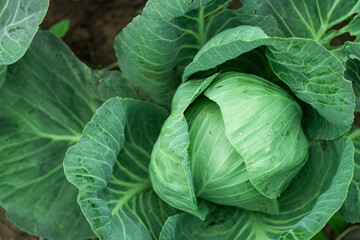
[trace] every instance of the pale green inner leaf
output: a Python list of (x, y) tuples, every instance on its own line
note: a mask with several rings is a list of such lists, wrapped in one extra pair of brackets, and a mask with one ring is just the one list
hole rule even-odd
[(279, 197), (281, 193), (305, 163), (308, 144), (301, 126), (302, 111), (300, 107), (292, 97), (279, 87), (261, 78), (251, 75), (236, 73), (227, 73), (219, 76), (219, 80), (211, 85), (205, 92), (205, 95), (218, 104), (223, 117), (226, 129), (226, 135), (232, 145), (244, 159), (251, 183), (265, 196), (272, 199)]
[(208, 210), (204, 202), (196, 198), (190, 168), (190, 157), (188, 152), (189, 142), (188, 125), (184, 113), (186, 109), (209, 85), (217, 75), (217, 74), (206, 79), (189, 82), (181, 85), (178, 90), (173, 99), (173, 110), (171, 114), (165, 122), (158, 138), (154, 146), (151, 156), (151, 160), (149, 168), (151, 183), (156, 193), (166, 202), (175, 208), (185, 211), (198, 217), (203, 220)]
[(189, 240), (196, 239), (203, 240), (232, 239), (237, 240), (250, 239), (254, 240), (275, 239), (309, 239), (322, 229), (323, 227), (331, 217), (340, 207), (346, 196), (347, 190), (351, 180), (353, 168), (353, 148), (351, 140), (344, 138), (333, 141), (325, 141), (314, 144), (310, 149), (309, 160), (292, 182), (279, 201), (280, 215), (272, 215), (243, 210), (236, 208), (224, 207), (218, 206), (207, 218), (205, 222), (198, 219), (187, 214), (176, 215), (168, 219), (160, 235), (160, 239), (176, 239)]
[(191, 168), (192, 177), (194, 182), (195, 190), (197, 196), (206, 200), (222, 205), (234, 206), (249, 210), (267, 212), (275, 214), (279, 212), (277, 200), (269, 199), (264, 196), (251, 184), (243, 158), (233, 147), (225, 135), (225, 125), (219, 107), (213, 102), (205, 97), (199, 97), (186, 112), (189, 125)]

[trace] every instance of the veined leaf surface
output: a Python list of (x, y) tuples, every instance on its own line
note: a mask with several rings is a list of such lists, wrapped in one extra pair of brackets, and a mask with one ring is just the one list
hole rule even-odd
[(24, 57), (16, 63), (8, 67), (5, 83), (0, 91), (0, 203), (7, 211), (7, 217), (22, 229), (34, 235), (55, 239), (81, 239), (93, 236), (91, 229), (82, 214), (76, 200), (77, 190), (66, 180), (63, 170), (63, 159), (68, 148), (79, 140), (82, 130), (103, 101), (113, 96), (119, 95), (128, 96), (129, 92), (119, 72), (92, 71), (78, 60), (64, 43), (52, 33), (44, 32), (39, 32)]
[(156, 193), (165, 201), (172, 206), (176, 208), (189, 213), (203, 220), (208, 210), (206, 205), (203, 201), (196, 198), (190, 167), (190, 156), (188, 150), (190, 144), (187, 121), (184, 115), (186, 109), (209, 85), (215, 78), (217, 74), (204, 80), (197, 80), (182, 84), (174, 95), (171, 114), (165, 122), (161, 130), (160, 135), (155, 144), (151, 156), (151, 160), (149, 168), (149, 172), (152, 185)]
[[(244, 159), (248, 176), (253, 186), (264, 196), (271, 199), (277, 199), (283, 191), (305, 163), (307, 159), (308, 140), (305, 136), (301, 125), (302, 113), (300, 105), (285, 91), (276, 85), (269, 82), (263, 79), (252, 75), (233, 72), (220, 74), (218, 80), (205, 90), (204, 95), (216, 103), (220, 108), (221, 113), (225, 126), (225, 133), (227, 138), (233, 147)], [(200, 145), (198, 151), (203, 149)]]
[(275, 29), (275, 21), (272, 16), (263, 17), (254, 15), (254, 11), (261, 1), (244, 1), (244, 7), (236, 11), (227, 9), (229, 0), (149, 0), (142, 12), (142, 16), (138, 16), (115, 38), (115, 51), (118, 59), (119, 65), (125, 77), (142, 90), (158, 103), (165, 105), (169, 105), (172, 97), (181, 80), (181, 75), (185, 67), (191, 60), (202, 46), (212, 37), (223, 30), (237, 26), (241, 24), (257, 25), (267, 30), (271, 29)]
[[(295, 0), (284, 1), (278, 0), (265, 0), (262, 6), (258, 9), (257, 14), (264, 15), (272, 14), (277, 19), (278, 23), (278, 29), (275, 36), (284, 37), (296, 37), (309, 38), (314, 40), (323, 46), (330, 47), (330, 43), (335, 46), (337, 42), (336, 39), (347, 33), (351, 36), (356, 37), (359, 41), (360, 34), (360, 30), (359, 26), (360, 22), (360, 0), (303, 0), (299, 1)], [(344, 27), (345, 24), (341, 24), (346, 21), (349, 23)]]
[[(339, 214), (343, 217), (349, 222), (360, 222), (360, 130), (357, 125), (358, 119), (355, 118), (355, 123), (353, 127), (347, 134), (347, 135), (353, 142), (355, 149), (355, 153), (354, 158), (355, 164), (352, 182), (349, 188), (347, 197), (342, 207), (339, 211)], [(353, 90), (355, 94), (356, 102), (356, 111), (359, 112), (360, 110), (360, 43), (346, 42), (342, 50), (342, 54), (344, 55), (344, 63), (346, 67), (346, 70), (344, 74), (345, 78), (352, 81)]]
[(343, 205), (339, 211), (339, 214), (349, 222), (355, 223), (356, 222), (360, 222), (360, 129), (353, 127), (347, 135), (352, 141), (354, 145), (355, 149), (354, 162), (354, 167), (353, 178), (349, 187), (349, 188), (346, 200)]
[(322, 141), (315, 144), (310, 148), (309, 159), (305, 166), (295, 178), (288, 188), (279, 199), (280, 214), (276, 216), (233, 208), (219, 207), (209, 214), (205, 222), (200, 221), (199, 219), (185, 213), (171, 217), (167, 220), (159, 238), (165, 240), (186, 239), (190, 240), (195, 239), (203, 240), (232, 239), (236, 240), (291, 239), (309, 239), (319, 231), (340, 207), (346, 197), (347, 189), (351, 181), (352, 173), (354, 165), (353, 160), (354, 149), (350, 140), (344, 137), (337, 140), (331, 141)]
[(175, 210), (160, 199), (152, 189), (148, 173), (148, 167), (151, 151), (167, 113), (164, 109), (155, 105), (130, 99), (113, 98), (102, 105), (86, 127), (80, 141), (68, 150), (64, 164), (66, 176), (80, 191), (78, 201), (84, 214), (98, 237), (105, 240), (126, 239), (157, 239), (163, 224), (168, 217), (176, 212)]
[(358, 43), (347, 42), (344, 46), (341, 54), (344, 55), (343, 60), (346, 70), (344, 74), (344, 78), (351, 81), (352, 82), (353, 90), (355, 95), (356, 111), (359, 112), (360, 110), (360, 43)]
[(185, 114), (189, 129), (189, 135), (190, 143), (189, 147), (190, 163), (190, 168), (196, 196), (216, 204), (237, 207), (248, 210), (276, 214), (278, 213), (278, 206), (277, 199), (270, 199), (261, 194), (254, 186), (249, 179), (249, 175), (243, 157), (237, 151), (229, 141), (225, 133), (226, 130), (222, 114), (218, 105), (203, 95), (197, 98), (194, 103), (190, 105)]
[[(253, 49), (263, 45), (267, 46), (267, 56), (275, 73), (283, 82), (287, 84), (296, 96), (316, 110), (320, 117), (325, 118), (321, 121), (316, 121), (312, 118), (307, 118), (303, 120), (311, 122), (304, 125), (312, 128), (304, 130), (309, 137), (316, 139), (334, 139), (345, 133), (350, 127), (353, 121), (353, 114), (355, 103), (354, 95), (352, 91), (351, 83), (343, 78), (343, 74), (345, 69), (340, 60), (324, 48), (312, 40), (297, 38), (269, 38), (259, 27), (245, 26), (240, 26), (236, 28), (225, 30), (207, 42), (194, 58), (192, 62), (186, 67), (183, 77), (184, 82), (194, 74), (204, 72), (212, 69)], [(329, 133), (326, 129), (331, 127), (336, 131)], [(315, 126), (314, 124), (320, 122), (324, 125)]]
[(45, 15), (49, 5), (49, 0), (0, 0), (0, 65), (8, 65), (14, 63), (24, 55), (37, 31), (41, 22)]

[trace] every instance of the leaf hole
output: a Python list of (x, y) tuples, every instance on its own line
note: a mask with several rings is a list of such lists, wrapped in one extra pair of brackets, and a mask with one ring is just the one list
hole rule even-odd
[(321, 145), (322, 150), (325, 151), (327, 147), (327, 144), (325, 140), (323, 141), (322, 141), (320, 145)]
[(230, 2), (227, 8), (232, 10), (236, 10), (241, 8), (245, 5), (240, 1), (238, 0), (234, 0)]
[(354, 115), (354, 124), (355, 128), (360, 128), (360, 112), (355, 112)]
[(348, 41), (352, 42), (356, 40), (356, 36), (350, 35), (349, 31), (335, 37), (330, 40), (330, 46), (334, 47), (343, 45), (346, 41)]
[(355, 13), (349, 17), (341, 22), (337, 24), (334, 25), (325, 32), (327, 33), (332, 30), (339, 30), (350, 23), (355, 17), (358, 13)]

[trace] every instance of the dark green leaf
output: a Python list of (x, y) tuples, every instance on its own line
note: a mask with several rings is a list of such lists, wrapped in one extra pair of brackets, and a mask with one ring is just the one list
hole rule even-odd
[(296, 37), (309, 38), (314, 40), (320, 44), (329, 47), (330, 43), (335, 46), (336, 38), (344, 34), (344, 33), (348, 33), (359, 38), (360, 34), (359, 22), (360, 2), (359, 0), (339, 0), (335, 1), (331, 0), (303, 0), (299, 1), (291, 0), (286, 1), (276, 0), (265, 0), (263, 5), (258, 9), (257, 14), (264, 15), (272, 15), (278, 20), (278, 29), (275, 36), (286, 37)]
[(346, 70), (344, 74), (344, 78), (351, 81), (352, 83), (353, 89), (355, 96), (356, 107), (356, 111), (360, 112), (360, 43), (355, 43), (347, 42), (344, 46), (340, 52), (337, 52), (337, 56), (343, 61), (346, 68)]
[(343, 218), (337, 214), (335, 214), (329, 221), (328, 223), (333, 231), (336, 237), (338, 235), (346, 229), (349, 225), (349, 223)]
[(4, 83), (7, 69), (7, 66), (3, 65), (1, 65), (0, 68), (0, 89)]
[(328, 240), (328, 238), (323, 231), (319, 231), (321, 232), (318, 232), (315, 236), (310, 239), (312, 240)]
[(354, 159), (355, 164), (352, 181), (348, 190), (348, 194), (346, 200), (343, 205), (339, 211), (339, 215), (341, 216), (349, 222), (360, 222), (360, 129), (353, 127), (347, 135), (353, 142), (355, 148), (355, 152)]
[(118, 95), (129, 96), (130, 92), (127, 88), (119, 72), (92, 71), (77, 59), (66, 45), (52, 33), (44, 32), (39, 32), (24, 57), (16, 63), (8, 67), (5, 83), (0, 91), (0, 203), (7, 211), (7, 217), (22, 229), (32, 234), (53, 239), (83, 239), (93, 235), (88, 223), (83, 216), (76, 201), (77, 190), (66, 180), (63, 170), (63, 159), (68, 148), (79, 140), (82, 130), (100, 104), (110, 97)]
[(65, 172), (68, 180), (80, 190), (78, 201), (83, 212), (97, 236), (101, 239), (156, 239), (165, 220), (176, 211), (165, 203), (153, 192), (148, 174), (148, 166), (150, 159), (150, 154), (163, 122), (167, 115), (165, 110), (155, 105), (131, 99), (113, 98), (102, 105), (86, 127), (79, 142), (68, 150), (64, 164)]
[(336, 137), (336, 136), (340, 136), (344, 134), (348, 130), (349, 126), (339, 126), (331, 124), (324, 118), (313, 108), (309, 105), (303, 104), (304, 121), (302, 122), (304, 130), (306, 135), (309, 140), (316, 139), (332, 139)]
[(274, 29), (275, 22), (272, 17), (262, 17), (254, 15), (254, 7), (260, 4), (259, 0), (253, 3), (246, 1), (245, 5), (252, 5), (245, 9), (240, 9), (236, 11), (227, 9), (227, 6), (230, 0), (195, 0), (165, 1), (149, 0), (142, 12), (142, 16), (137, 16), (117, 37), (115, 41), (115, 49), (118, 59), (120, 67), (123, 72), (125, 77), (142, 90), (157, 102), (166, 105), (170, 105), (170, 100), (181, 80), (181, 75), (185, 67), (191, 60), (202, 46), (212, 37), (223, 30), (237, 26), (241, 24), (256, 25), (262, 26), (266, 29)]
[[(350, 127), (353, 121), (353, 113), (355, 104), (351, 83), (343, 78), (344, 67), (340, 61), (332, 54), (324, 48), (312, 40), (293, 38), (284, 39), (280, 38), (269, 38), (259, 27), (243, 26), (237, 28), (226, 30), (217, 35), (209, 41), (198, 53), (194, 58), (193, 62), (186, 67), (182, 80), (186, 80), (193, 75), (212, 69), (253, 49), (263, 45), (267, 46), (267, 55), (276, 75), (284, 82), (288, 85), (295, 95), (304, 102), (309, 104), (319, 113), (319, 117), (323, 118), (320, 122), (326, 121), (328, 125), (333, 125), (338, 131), (330, 133), (321, 125), (316, 127), (312, 124), (305, 124), (305, 126), (311, 126), (314, 131), (312, 134), (316, 139), (334, 139), (345, 133)], [(303, 120), (314, 122), (312, 118)], [(306, 128), (304, 132), (309, 132)]]

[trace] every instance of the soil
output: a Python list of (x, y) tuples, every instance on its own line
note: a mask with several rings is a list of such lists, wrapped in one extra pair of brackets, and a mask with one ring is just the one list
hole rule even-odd
[(113, 48), (114, 40), (117, 34), (141, 11), (145, 4), (146, 0), (50, 0), (50, 6), (46, 16), (41, 26), (42, 29), (48, 29), (54, 24), (65, 19), (70, 19), (70, 26), (69, 30), (63, 39), (65, 42), (79, 58), (93, 68), (102, 68), (116, 61), (115, 54)]
[(23, 232), (19, 229), (13, 224), (6, 220), (5, 215), (5, 210), (1, 208), (0, 209), (0, 240), (36, 240), (39, 238), (31, 236)]

